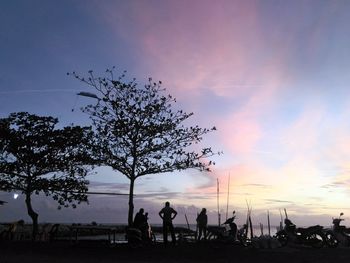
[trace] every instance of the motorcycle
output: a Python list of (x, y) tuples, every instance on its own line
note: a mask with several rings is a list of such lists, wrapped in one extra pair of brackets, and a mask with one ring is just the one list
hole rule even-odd
[(297, 228), (295, 224), (291, 223), (293, 222), (287, 218), (284, 221), (285, 225), (284, 229), (281, 230), (276, 233), (276, 237), (282, 246), (285, 246), (290, 243), (305, 245), (310, 246), (315, 248), (319, 248), (323, 247), (326, 243), (326, 239), (325, 235), (323, 231), (323, 227), (319, 225), (312, 226), (305, 228)]
[(207, 236), (207, 240), (216, 241), (221, 243), (232, 244), (240, 244), (244, 246), (247, 246), (248, 241), (245, 229), (245, 226), (241, 229), (238, 230), (236, 223), (234, 222), (235, 218), (235, 216), (233, 216), (225, 221), (221, 226), (208, 226), (207, 230), (208, 234)]
[(340, 225), (341, 222), (345, 220), (346, 219), (340, 218), (345, 214), (341, 213), (340, 212), (340, 216), (337, 218), (332, 218), (332, 221), (333, 225), (332, 229), (328, 229), (325, 231), (327, 239), (327, 244), (331, 247), (335, 247), (339, 244), (343, 246), (350, 246), (350, 228), (345, 227), (347, 226)]

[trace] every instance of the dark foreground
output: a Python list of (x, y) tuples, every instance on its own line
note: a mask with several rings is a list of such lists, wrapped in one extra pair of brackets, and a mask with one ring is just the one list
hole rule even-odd
[(103, 263), (130, 262), (233, 262), (267, 262), (271, 263), (298, 262), (315, 262), (319, 263), (326, 262), (349, 262), (350, 258), (350, 248), (340, 248), (332, 249), (328, 248), (316, 249), (301, 247), (290, 247), (274, 249), (257, 249), (234, 246), (206, 244), (184, 244), (173, 247), (174, 246), (165, 247), (161, 244), (146, 248), (129, 248), (126, 244), (110, 247), (105, 244), (94, 242), (81, 242), (77, 245), (73, 245), (68, 242), (42, 243), (21, 242), (15, 243), (1, 243), (0, 252), (0, 263), (23, 263), (32, 262), (42, 263), (47, 262), (54, 263), (58, 262), (71, 263), (82, 263), (99, 262)]

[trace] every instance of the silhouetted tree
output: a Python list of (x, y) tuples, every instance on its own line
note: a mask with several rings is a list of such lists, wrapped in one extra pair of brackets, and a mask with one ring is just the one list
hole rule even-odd
[(57, 208), (68, 207), (70, 203), (74, 209), (81, 201), (88, 201), (86, 196), (88, 181), (84, 179), (87, 173), (87, 168), (83, 165), (89, 162), (89, 143), (92, 137), (91, 127), (68, 126), (61, 129), (55, 129), (58, 119), (51, 117), (43, 117), (30, 114), (26, 112), (11, 113), (9, 117), (0, 119), (0, 190), (7, 191), (19, 191), (25, 195), (25, 202), (28, 214), (31, 218), (33, 222), (33, 230), (32, 235), (34, 239), (38, 230), (38, 215), (33, 209), (31, 200), (32, 194), (38, 194), (42, 191), (46, 196), (50, 196), (60, 204)]
[(195, 151), (191, 146), (198, 143), (202, 140), (202, 136), (215, 129), (215, 127), (209, 129), (196, 126), (187, 127), (183, 123), (194, 114), (175, 109), (173, 105), (177, 101), (170, 95), (164, 95), (165, 89), (161, 87), (161, 82), (154, 83), (150, 77), (148, 84), (140, 87), (134, 80), (129, 82), (124, 81), (124, 75), (114, 80), (113, 70), (106, 70), (106, 77), (95, 77), (91, 70), (87, 78), (82, 77), (73, 72), (73, 76), (93, 88), (98, 94), (88, 93), (88, 97), (97, 98), (96, 102), (81, 109), (90, 115), (97, 132), (101, 149), (101, 164), (109, 166), (123, 174), (130, 180), (128, 223), (131, 227), (134, 207), (133, 202), (135, 180), (141, 176), (169, 172), (191, 168), (195, 168), (201, 171), (208, 170), (209, 165), (214, 164), (206, 159), (214, 154), (211, 148), (205, 148)]

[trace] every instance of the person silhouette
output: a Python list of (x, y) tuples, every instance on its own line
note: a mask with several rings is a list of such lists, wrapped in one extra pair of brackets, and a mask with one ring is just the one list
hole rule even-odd
[(201, 212), (198, 215), (196, 221), (197, 221), (198, 229), (198, 236), (197, 241), (201, 241), (200, 240), (203, 232), (203, 236), (205, 240), (206, 238), (207, 224), (208, 218), (206, 212), (206, 208), (203, 208)]
[(144, 223), (145, 221), (144, 209), (142, 208), (140, 208), (139, 212), (136, 213), (133, 224), (134, 227), (140, 229)]
[(146, 224), (147, 222), (148, 224), (148, 212), (146, 212), (144, 216)]
[(142, 208), (141, 207), (139, 211), (135, 216), (133, 226), (141, 231), (142, 237), (143, 239), (147, 238), (148, 224), (148, 213), (144, 214), (144, 209)]
[(175, 211), (171, 206), (170, 208), (170, 204), (168, 201), (165, 203), (165, 207), (160, 210), (159, 215), (162, 219), (163, 221), (163, 236), (164, 244), (167, 245), (168, 230), (169, 230), (171, 234), (172, 242), (175, 246), (176, 242), (176, 240), (175, 233), (172, 221), (176, 216), (177, 215), (177, 211)]

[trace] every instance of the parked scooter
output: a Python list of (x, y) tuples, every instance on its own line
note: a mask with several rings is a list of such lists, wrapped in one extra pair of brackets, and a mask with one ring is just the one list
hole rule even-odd
[(327, 228), (329, 229), (324, 229), (325, 241), (327, 246), (331, 248), (334, 248), (338, 246), (339, 242), (337, 238), (336, 237), (336, 236), (333, 231), (333, 227), (332, 229)]
[[(232, 242), (236, 241), (237, 230), (237, 226), (234, 221), (235, 217), (236, 216), (233, 216), (225, 221), (223, 224), (219, 226), (208, 226), (207, 230), (208, 232), (207, 239), (210, 240), (222, 241), (226, 243)], [(222, 225), (228, 225), (229, 226), (229, 230), (227, 230), (225, 226)]]
[(283, 247), (284, 246), (290, 243), (306, 245), (316, 248), (321, 248), (326, 244), (326, 240), (325, 235), (323, 231), (323, 227), (319, 225), (312, 226), (305, 228), (296, 228), (296, 225), (292, 223), (292, 221), (287, 218), (284, 221), (285, 225), (284, 229), (277, 232), (276, 237)]
[[(237, 225), (234, 221), (235, 219), (235, 215), (234, 215), (230, 218), (228, 218), (221, 226), (208, 226), (207, 231), (208, 231), (207, 240), (217, 241), (218, 242), (222, 243), (231, 244), (235, 243), (237, 244), (241, 244), (245, 246), (247, 245), (247, 241), (246, 232), (241, 229), (238, 231)], [(228, 227), (222, 226), (223, 225), (225, 225), (229, 227), (229, 229), (226, 228)]]
[(337, 244), (344, 246), (350, 246), (350, 228), (345, 227), (347, 226), (340, 225), (341, 222), (345, 220), (346, 219), (340, 218), (345, 214), (341, 213), (340, 213), (339, 217), (332, 220), (333, 225), (332, 229), (329, 229), (326, 231), (327, 243), (330, 247), (335, 247), (339, 245)]

